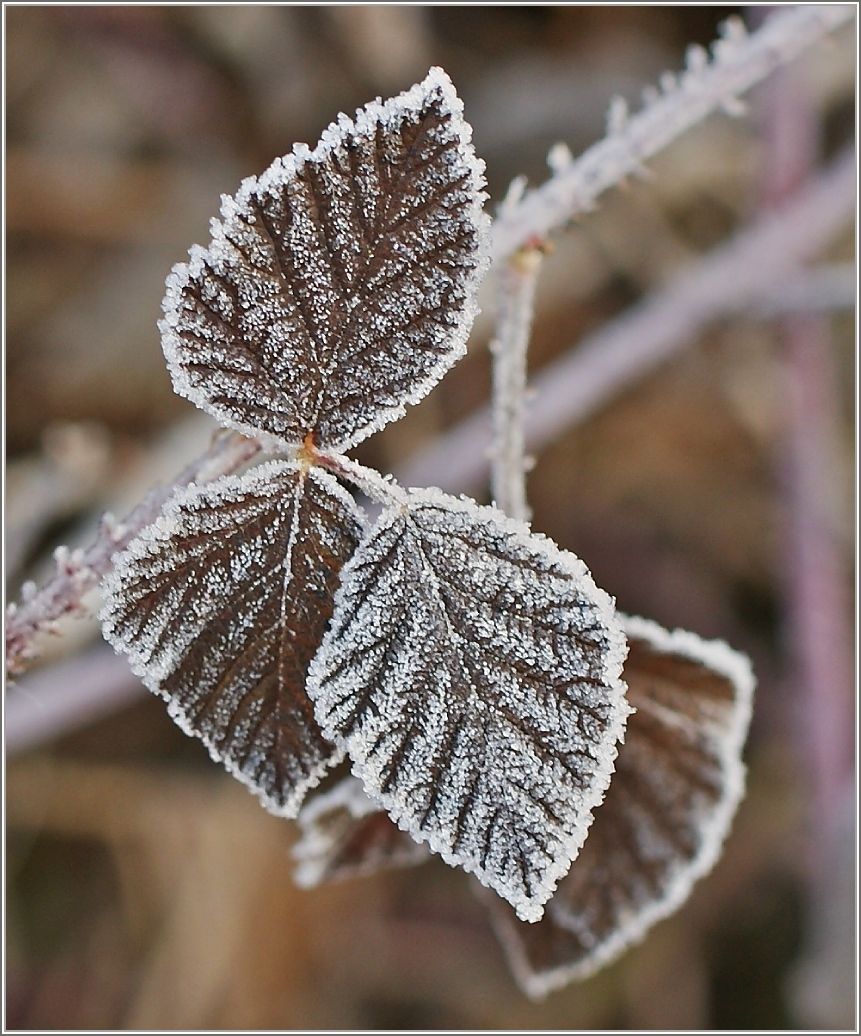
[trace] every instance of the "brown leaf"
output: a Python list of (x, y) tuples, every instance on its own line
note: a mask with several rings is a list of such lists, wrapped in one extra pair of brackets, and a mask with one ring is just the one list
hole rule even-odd
[(115, 569), (105, 582), (104, 633), (116, 649), (128, 654), (132, 667), (149, 688), (167, 700), (171, 715), (185, 731), (202, 739), (213, 757), (254, 790), (271, 812), (294, 816), (308, 788), (314, 786), (339, 753), (321, 734), (305, 691), (306, 673), (329, 621), (341, 566), (354, 550), (360, 534), (360, 517), (350, 497), (329, 474), (313, 470), (306, 473), (291, 463), (270, 462), (246, 474), (179, 491), (166, 506), (160, 518), (115, 559)]
[(740, 758), (751, 714), (753, 679), (748, 660), (721, 642), (707, 642), (684, 630), (670, 633), (648, 620), (626, 617), (630, 649), (623, 673), (633, 707), (607, 796), (597, 811), (585, 845), (553, 897), (540, 923), (526, 926), (497, 897), (487, 896), (494, 922), (517, 978), (527, 994), (538, 997), (573, 980), (587, 977), (641, 938), (654, 923), (673, 912), (686, 899), (693, 884), (710, 870), (717, 858), (744, 789), (744, 768)]
[(227, 425), (252, 436), (265, 434), (292, 448), (311, 438), (321, 450), (343, 451), (404, 413), (405, 405), (421, 399), (462, 353), (475, 312), (474, 293), (483, 270), (487, 219), (481, 210), (483, 166), (475, 157), (461, 103), (444, 71), (434, 68), (423, 82), (391, 101), (371, 103), (351, 120), (344, 115), (327, 129), (314, 151), (298, 144), (291, 155), (276, 160), (262, 176), (245, 180), (235, 198), (223, 199), (222, 219), (213, 221), (210, 247), (192, 249), (190, 263), (177, 265), (169, 279), (161, 330), (175, 389)]
[(297, 819), (303, 836), (293, 847), (292, 853), (298, 864), (295, 874), (297, 885), (309, 887), (328, 881), (373, 874), (382, 869), (409, 866), (423, 862), (429, 855), (427, 848), (395, 825), (381, 808), (367, 796), (360, 781), (349, 775), (326, 792), (316, 792), (303, 806)]

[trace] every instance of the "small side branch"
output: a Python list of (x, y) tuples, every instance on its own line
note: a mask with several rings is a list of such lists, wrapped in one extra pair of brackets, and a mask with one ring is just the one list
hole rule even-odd
[(22, 603), (10, 605), (7, 611), (6, 634), (6, 672), (11, 675), (22, 673), (30, 659), (34, 640), (41, 633), (51, 631), (62, 616), (85, 614), (82, 598), (96, 587), (109, 569), (114, 555), (125, 547), (143, 527), (155, 520), (168, 498), (179, 488), (193, 483), (202, 484), (235, 471), (260, 451), (261, 443), (233, 433), (218, 436), (207, 452), (186, 467), (172, 484), (156, 487), (121, 523), (106, 514), (94, 541), (87, 549), (71, 551), (62, 546), (55, 551), (56, 569), (54, 575), (40, 589), (31, 583), (22, 588)]
[(491, 487), (494, 504), (513, 518), (527, 522), (531, 515), (526, 499), (525, 476), (528, 465), (525, 448), (525, 423), (527, 370), (527, 353), (533, 317), (535, 292), (542, 256), (541, 248), (533, 247), (522, 250), (511, 257), (499, 274), (496, 335), (489, 346), (493, 355), (492, 392), (493, 440), (491, 470)]
[(646, 98), (643, 109), (629, 118), (624, 102), (619, 98), (610, 109), (607, 136), (574, 160), (556, 164), (556, 174), (542, 186), (527, 193), (517, 205), (510, 206), (493, 224), (492, 257), (497, 263), (524, 247), (536, 235), (542, 239), (581, 213), (591, 210), (600, 193), (643, 170), (644, 163), (697, 123), (718, 110), (736, 114), (744, 110), (739, 97), (830, 32), (853, 20), (855, 4), (794, 6), (774, 13), (759, 30), (748, 36), (740, 20), (730, 19), (724, 25), (722, 38), (711, 45), (712, 58), (700, 47), (689, 48), (686, 70), (678, 77), (668, 74), (661, 79), (662, 91)]

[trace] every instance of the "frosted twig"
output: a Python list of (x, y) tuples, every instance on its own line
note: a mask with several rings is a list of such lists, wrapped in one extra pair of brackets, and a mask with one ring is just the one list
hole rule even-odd
[(527, 351), (533, 318), (535, 290), (543, 252), (537, 248), (528, 248), (514, 254), (499, 272), (497, 320), (496, 332), (490, 346), (493, 357), (492, 386), (493, 439), (491, 473), (491, 487), (494, 503), (509, 516), (518, 520), (529, 521), (530, 513), (526, 498), (525, 475), (527, 464), (524, 427), (526, 405)]
[[(584, 419), (628, 385), (684, 347), (693, 344), (704, 326), (729, 314), (743, 312), (773, 294), (779, 285), (820, 252), (854, 216), (856, 197), (855, 156), (851, 148), (772, 213), (766, 215), (701, 260), (661, 292), (637, 304), (540, 371), (532, 382), (536, 397), (526, 416), (527, 449), (535, 451), (551, 442), (567, 428)], [(447, 432), (398, 471), (398, 480), (413, 485), (435, 484), (451, 492), (478, 491), (488, 472), (491, 422), (490, 408), (483, 408)]]
[(711, 45), (712, 59), (699, 47), (688, 51), (687, 69), (678, 78), (666, 75), (662, 81), (663, 92), (647, 100), (643, 109), (629, 118), (621, 102), (611, 105), (607, 136), (567, 165), (558, 167), (555, 175), (540, 187), (530, 192), (498, 218), (493, 226), (492, 253), (494, 261), (501, 261), (528, 243), (531, 238), (545, 236), (565, 225), (572, 217), (591, 209), (600, 193), (641, 171), (645, 162), (709, 114), (722, 110), (734, 114), (742, 110), (738, 97), (828, 33), (853, 19), (855, 4), (796, 6), (775, 12), (758, 31), (747, 36), (741, 22), (731, 18), (723, 27), (723, 37)]
[(65, 615), (83, 614), (82, 598), (97, 585), (109, 569), (113, 556), (127, 545), (138, 532), (156, 518), (166, 500), (180, 487), (195, 483), (201, 484), (238, 469), (261, 449), (260, 442), (232, 433), (218, 436), (208, 451), (185, 468), (174, 483), (157, 487), (120, 523), (108, 515), (104, 516), (95, 539), (87, 549), (72, 551), (60, 546), (55, 553), (56, 572), (40, 589), (31, 584), (23, 587), (21, 604), (11, 604), (7, 611), (6, 634), (6, 669), (9, 674), (21, 673), (30, 659), (33, 641), (38, 634), (53, 629), (57, 620)]

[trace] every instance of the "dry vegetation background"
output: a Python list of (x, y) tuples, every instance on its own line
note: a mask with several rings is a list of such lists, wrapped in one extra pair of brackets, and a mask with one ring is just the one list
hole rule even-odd
[[(752, 655), (759, 682), (749, 749), (749, 791), (720, 862), (684, 909), (598, 977), (531, 1005), (515, 987), (467, 880), (441, 863), (307, 892), (291, 882), (292, 824), (271, 817), (169, 720), (162, 705), (107, 665), (94, 622), (76, 621), (10, 693), (10, 703), (39, 678), (95, 704), (60, 734), (12, 746), (7, 757), (7, 1026), (25, 1029), (841, 1028), (853, 1025), (853, 803), (815, 797), (808, 711), (826, 707), (845, 719), (834, 752), (851, 791), (851, 685), (819, 704), (800, 678), (786, 631), (794, 562), (784, 537), (782, 322), (750, 313), (710, 327), (690, 348), (543, 451), (528, 482), (535, 526), (580, 555), (624, 610), (721, 638)], [(207, 445), (214, 425), (172, 393), (156, 330), (165, 275), (206, 232), (220, 197), (301, 139), (312, 144), (336, 112), (400, 91), (441, 63), (457, 84), (487, 167), (492, 211), (517, 173), (542, 182), (549, 145), (564, 139), (575, 155), (601, 136), (609, 98), (620, 93), (632, 101), (666, 69), (680, 69), (687, 43), (710, 43), (729, 7), (241, 7), (6, 7), (7, 113), (7, 595), (14, 600), (24, 578), (44, 579), (54, 545), (87, 543), (104, 508), (123, 515), (157, 479), (169, 479)], [(711, 118), (651, 163), (653, 178), (604, 195), (596, 211), (559, 239), (540, 283), (531, 362), (535, 369), (671, 278), (746, 223), (762, 200), (768, 158), (761, 91), (746, 119)], [(480, 319), (468, 355), (422, 405), (359, 450), (359, 458), (386, 471), (487, 399), (489, 315)], [(839, 430), (828, 489), (835, 493), (842, 591), (851, 588), (854, 342), (852, 312), (829, 313), (824, 323), (838, 383), (825, 415)], [(793, 71), (814, 108), (825, 158), (851, 138), (854, 121), (854, 30), (808, 53)], [(823, 259), (852, 261), (854, 234), (849, 225)]]

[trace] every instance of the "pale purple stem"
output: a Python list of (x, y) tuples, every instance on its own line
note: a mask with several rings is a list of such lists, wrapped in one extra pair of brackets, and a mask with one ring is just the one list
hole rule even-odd
[[(830, 840), (839, 826), (845, 787), (852, 774), (853, 735), (853, 642), (847, 572), (838, 534), (840, 506), (840, 455), (838, 379), (828, 321), (822, 315), (794, 313), (781, 319), (783, 398), (785, 405), (785, 426), (781, 457), (787, 518), (783, 554), (787, 649), (793, 668), (802, 713), (796, 731), (811, 777), (812, 829)], [(765, 124), (765, 206), (777, 206), (785, 195), (809, 178), (819, 158), (820, 119), (803, 77), (788, 68), (764, 87), (759, 97)]]
[(49, 669), (30, 674), (19, 684), (8, 687), (5, 709), (5, 746), (8, 757), (85, 726), (144, 696), (146, 692), (140, 680), (134, 676), (125, 657), (116, 655), (106, 644), (99, 644), (81, 655), (66, 659)]
[(847, 569), (838, 534), (839, 437), (836, 425), (837, 381), (828, 325), (823, 317), (796, 315), (783, 321), (784, 393), (787, 426), (783, 445), (787, 526), (784, 542), (784, 564), (786, 595), (786, 638), (803, 710), (797, 727), (805, 758), (809, 760), (814, 828), (830, 833), (842, 806), (843, 793), (852, 772), (854, 735), (853, 666), (853, 638)]

